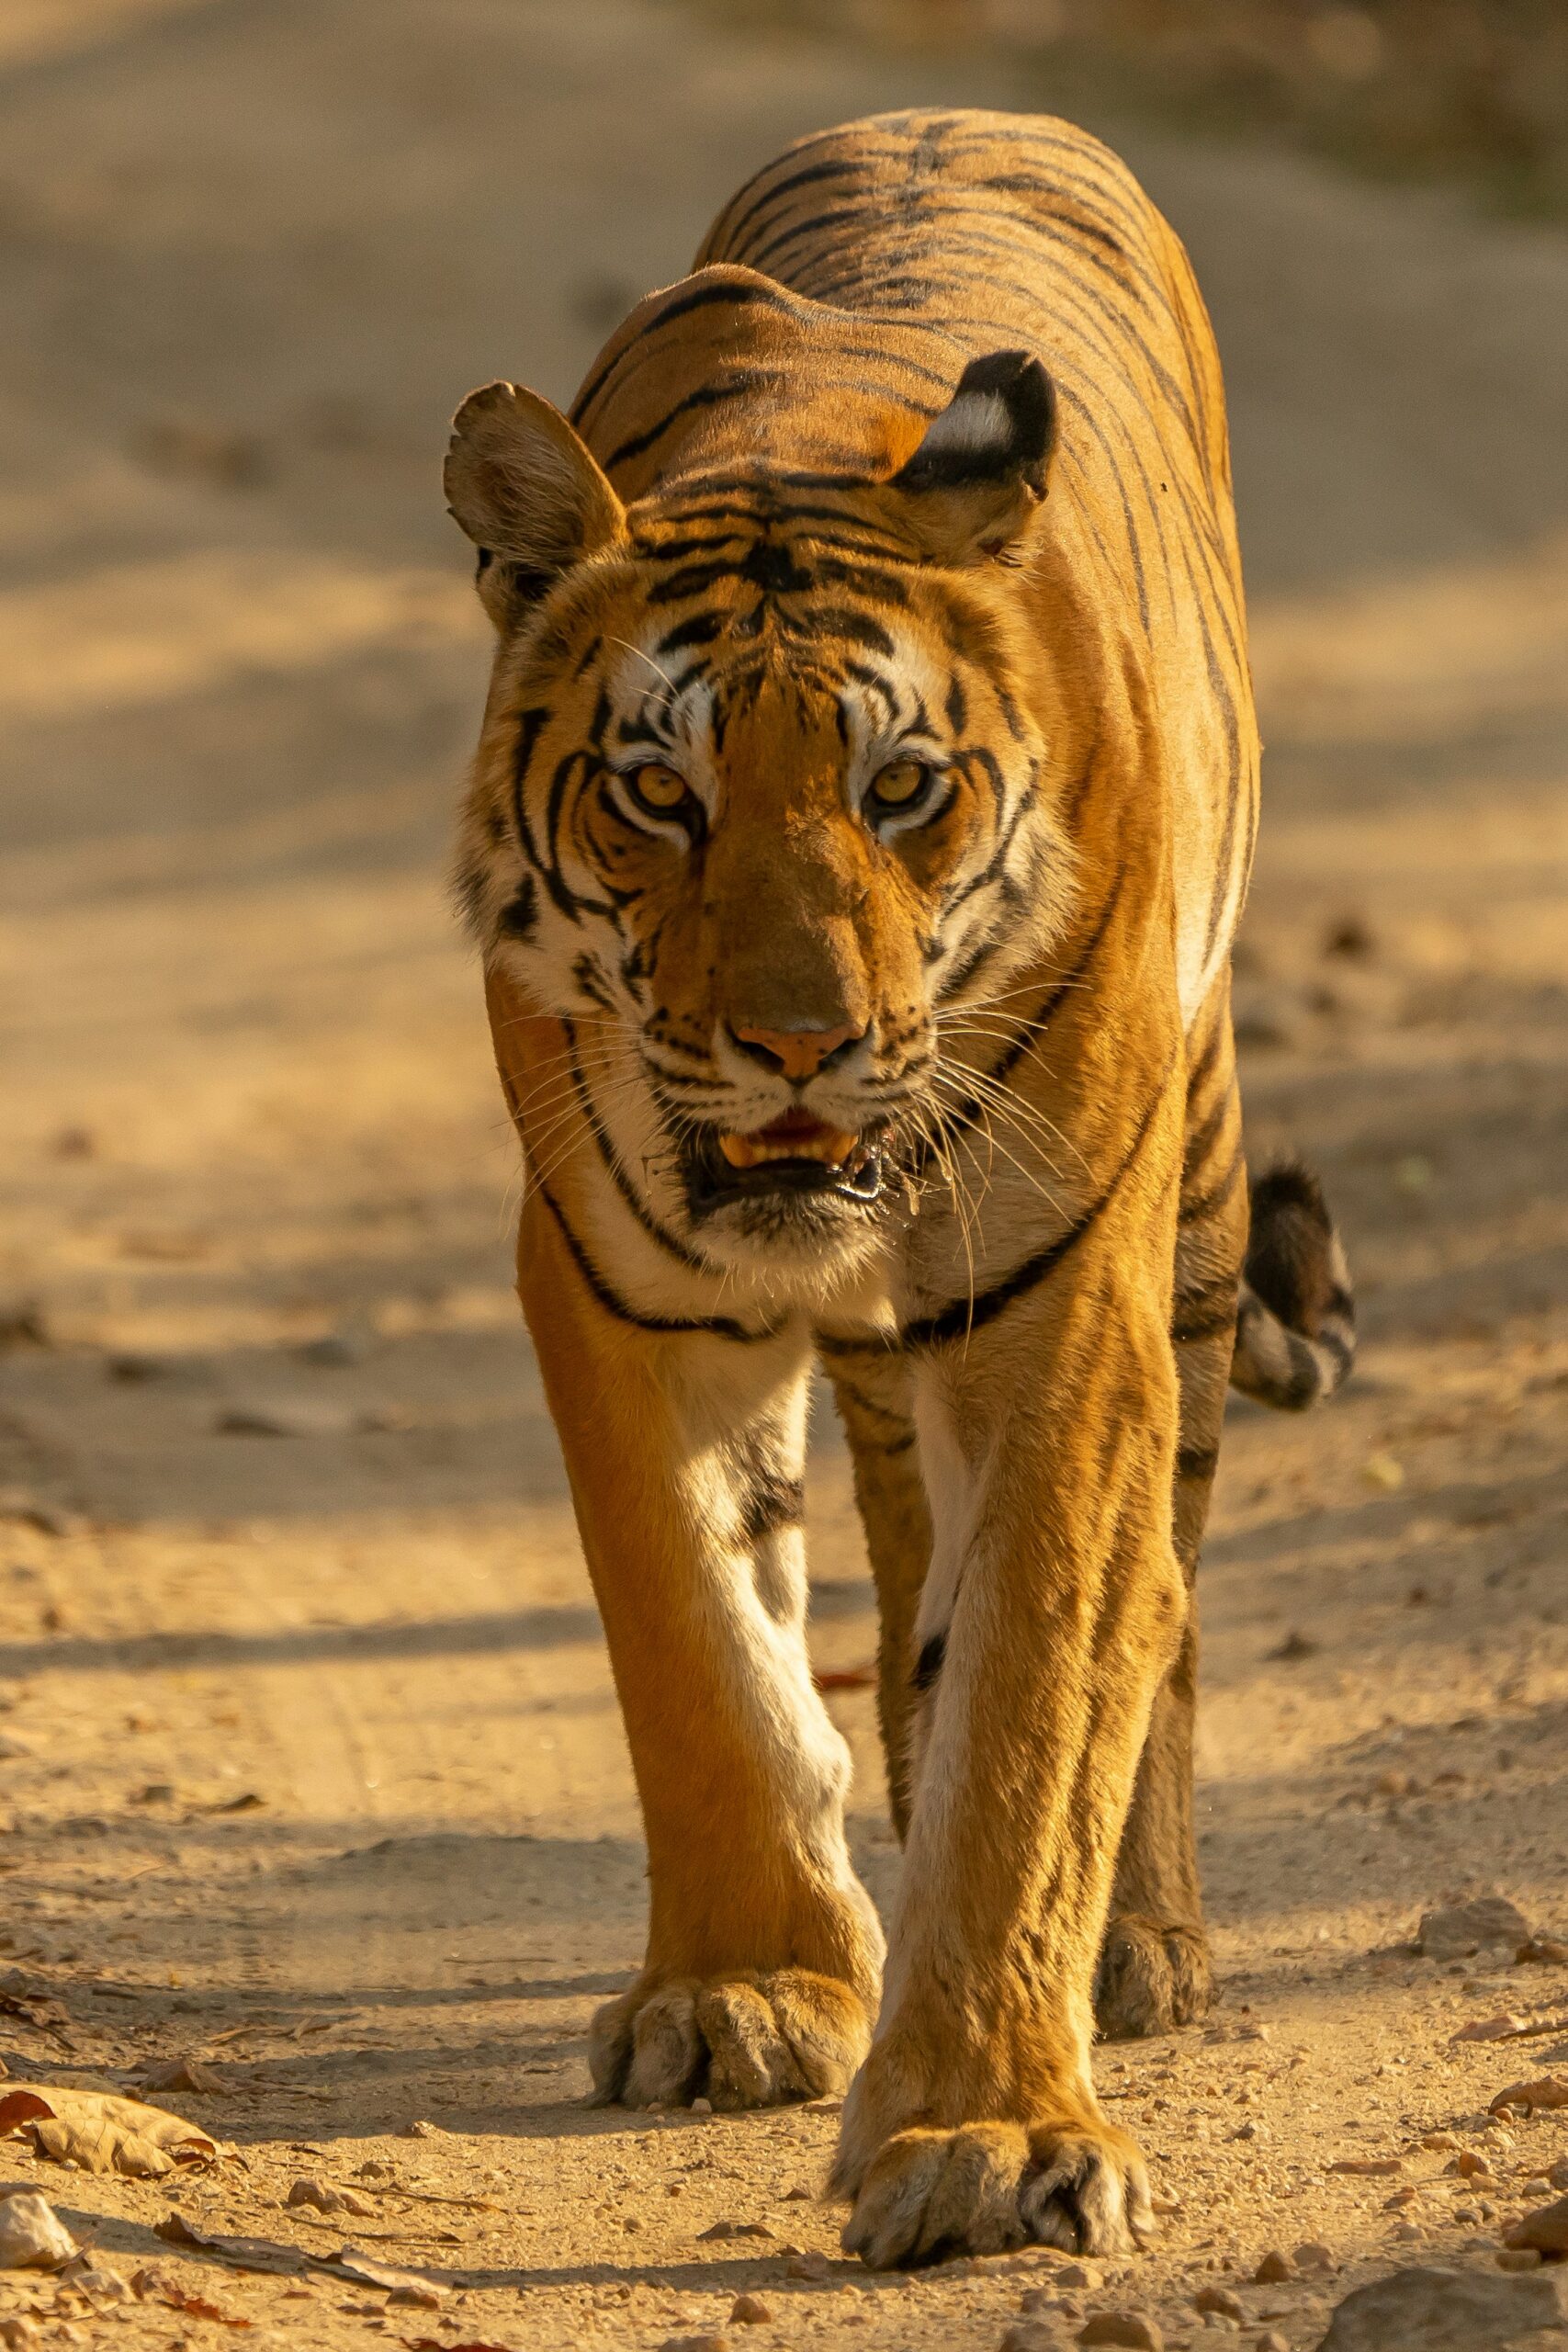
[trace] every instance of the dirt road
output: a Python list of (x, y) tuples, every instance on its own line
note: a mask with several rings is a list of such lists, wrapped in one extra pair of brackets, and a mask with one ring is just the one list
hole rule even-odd
[[(1204, 1579), (1203, 1849), (1224, 1993), (1211, 2030), (1102, 2053), (1101, 2078), (1176, 2200), (1156, 2255), (1072, 2281), (1045, 2256), (876, 2282), (836, 2255), (838, 2213), (815, 2199), (835, 2120), (820, 2109), (738, 2121), (587, 2111), (583, 2026), (638, 1955), (642, 1858), (622, 1736), (551, 1432), (507, 1282), (516, 1168), (487, 1056), (478, 984), (442, 902), (446, 829), (482, 686), (486, 637), (435, 483), (446, 416), (469, 385), (505, 371), (563, 396), (629, 297), (680, 272), (717, 200), (789, 134), (853, 112), (934, 95), (1007, 102), (995, 78), (722, 40), (626, 0), (14, 0), (0, 22), (0, 716), (6, 735), (0, 1001), (6, 1057), (0, 1831), (0, 2052), (21, 2078), (207, 2058), (222, 2087), (172, 2098), (235, 2151), (214, 2173), (169, 2184), (85, 2178), (5, 2145), (0, 2178), (39, 2187), (124, 2274), (149, 2263), (275, 2346), (407, 2341), (647, 2346), (720, 2328), (739, 2290), (772, 2308), (744, 2341), (989, 2348), (1033, 2290), (1044, 2344), (1103, 2305), (1137, 2306), (1188, 2343), (1201, 2284), (1233, 2287), (1247, 2333), (1306, 2346), (1353, 2281), (1435, 2249), (1483, 2268), (1528, 2179), (1568, 2155), (1568, 2116), (1483, 2133), (1475, 2119), (1500, 2085), (1568, 2056), (1568, 2038), (1453, 2043), (1474, 2018), (1568, 2018), (1568, 1971), (1414, 1960), (1416, 1917), (1448, 1888), (1498, 1883), (1539, 1926), (1568, 1930), (1568, 1599), (1563, 1576), (1568, 1322), (1564, 993), (1568, 979), (1568, 243), (1476, 220), (1459, 198), (1352, 185), (1306, 164), (1126, 134), (1122, 142), (1191, 244), (1227, 357), (1266, 739), (1267, 814), (1240, 999), (1254, 1150), (1297, 1141), (1323, 1166), (1360, 1277), (1364, 1370), (1331, 1414), (1300, 1424), (1235, 1412)], [(816, 1656), (836, 1668), (871, 1658), (872, 1607), (842, 1462), (824, 1416), (812, 1489)], [(196, 2224), (328, 2253), (348, 2237), (446, 2283), (439, 2311), (333, 2277), (239, 2274), (152, 2237), (171, 2209)], [(867, 1690), (831, 1699), (856, 1754), (855, 1844), (878, 1894), (894, 1880)], [(151, 2300), (76, 2340), (208, 2344), (221, 2329)], [(280, 2210), (301, 2174), (357, 2189), (368, 2217)], [(1252, 2286), (1260, 2255), (1313, 2241), (1328, 2267)], [(1438, 2131), (1487, 2152), (1479, 2186), (1418, 2142)], [(57, 2302), (5, 2276), (0, 2315)]]

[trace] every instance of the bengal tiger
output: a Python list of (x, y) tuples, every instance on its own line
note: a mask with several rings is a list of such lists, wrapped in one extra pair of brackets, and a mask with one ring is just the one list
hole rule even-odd
[[(482, 961), (497, 1063), (526, 1162), (517, 1272), (604, 1622), (647, 1829), (651, 1911), (643, 1971), (592, 2022), (590, 2067), (601, 2100), (737, 2109), (846, 2090), (832, 2189), (852, 2202), (844, 2244), (876, 2267), (1038, 2242), (1104, 2254), (1145, 2238), (1151, 2205), (1140, 2152), (1096, 2103), (1090, 2040), (1195, 2018), (1210, 1992), (1191, 1826), (1192, 1580), (1230, 1381), (1285, 1406), (1326, 1394), (1350, 1362), (1351, 1305), (1339, 1250), (1313, 1179), (1282, 1170), (1247, 1195), (1229, 1003), (1230, 948), (1253, 854), (1258, 774), (1221, 377), (1213, 334), (1182, 245), (1122, 162), (1083, 130), (1048, 118), (926, 110), (856, 121), (792, 145), (726, 205), (688, 276), (641, 301), (610, 339), (567, 416), (508, 381), (475, 390), (457, 411), (444, 480), (499, 641), (461, 836), (457, 886)], [(904, 1866), (886, 1950), (844, 1838), (847, 1751), (812, 1683), (802, 1521), (808, 1389), (822, 1364), (846, 1427), (881, 1611), (879, 1711)]]

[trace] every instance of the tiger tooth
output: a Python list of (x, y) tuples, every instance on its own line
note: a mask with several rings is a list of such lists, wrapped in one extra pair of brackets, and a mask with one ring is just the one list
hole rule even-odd
[(738, 1134), (725, 1133), (719, 1136), (719, 1148), (726, 1160), (736, 1169), (745, 1169), (754, 1166), (764, 1155), (744, 1136)]

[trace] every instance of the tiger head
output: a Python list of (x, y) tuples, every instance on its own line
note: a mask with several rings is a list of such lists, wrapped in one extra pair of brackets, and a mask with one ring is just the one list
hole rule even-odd
[(457, 412), (445, 479), (451, 512), (479, 549), (478, 589), (500, 639), (459, 858), (458, 892), (488, 964), (502, 968), (530, 1008), (595, 1030), (607, 1125), (638, 1182), (655, 1183), (713, 1263), (860, 1251), (929, 1164), (943, 1106), (957, 1107), (983, 1015), (1064, 924), (1072, 867), (1058, 808), (1070, 738), (1061, 650), (1020, 591), (1042, 573), (1037, 528), (1055, 425), (1051, 384), (1037, 359), (1005, 352), (970, 364), (945, 410), (906, 429), (919, 443), (880, 479), (739, 460), (698, 463), (626, 505), (572, 425), (539, 396), (503, 382), (475, 391)]

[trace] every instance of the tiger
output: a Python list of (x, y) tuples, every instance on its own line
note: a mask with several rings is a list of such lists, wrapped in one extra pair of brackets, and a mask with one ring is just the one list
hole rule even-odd
[[(589, 2030), (593, 2098), (638, 2109), (844, 2098), (829, 2192), (849, 2204), (843, 2245), (877, 2268), (1037, 2243), (1103, 2255), (1143, 2245), (1153, 2224), (1145, 2160), (1095, 2097), (1093, 2037), (1160, 2032), (1201, 2015), (1211, 1984), (1192, 1826), (1193, 1582), (1229, 1384), (1286, 1408), (1327, 1396), (1350, 1364), (1354, 1314), (1343, 1257), (1315, 1179), (1291, 1163), (1247, 1185), (1230, 1006), (1230, 953), (1253, 855), (1259, 777), (1223, 389), (1214, 338), (1184, 247), (1123, 163), (1089, 133), (1055, 118), (927, 109), (873, 117), (800, 140), (725, 206), (685, 277), (637, 304), (592, 367), (569, 414), (509, 380), (474, 390), (456, 413), (444, 478), (496, 643), (455, 870), (525, 1172), (516, 1274), (606, 1636), (647, 1836), (650, 1908), (643, 1968)], [(812, 1679), (803, 1521), (808, 1404), (820, 1374), (842, 1418), (880, 1612), (876, 1702), (903, 1862), (886, 1939), (846, 1844), (847, 1747)]]

